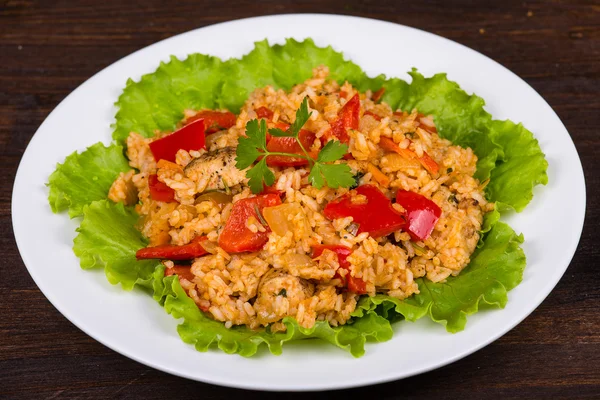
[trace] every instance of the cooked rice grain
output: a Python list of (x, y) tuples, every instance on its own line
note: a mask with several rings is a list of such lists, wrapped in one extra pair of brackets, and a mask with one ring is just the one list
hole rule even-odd
[[(438, 136), (432, 118), (411, 110), (394, 111), (385, 103), (374, 103), (369, 92), (361, 95), (361, 116), (359, 129), (350, 131), (349, 150), (356, 160), (346, 161), (354, 173), (362, 172), (361, 184), (377, 184), (367, 170), (368, 162), (380, 169), (389, 181), (389, 186), (379, 188), (391, 198), (397, 189), (411, 190), (432, 199), (443, 211), (430, 237), (423, 242), (414, 243), (406, 232), (397, 232), (390, 238), (373, 239), (366, 233), (355, 235), (351, 231), (352, 217), (329, 221), (323, 214), (323, 209), (328, 202), (345, 193), (348, 189), (315, 188), (308, 183), (306, 168), (273, 168), (276, 189), (285, 193), (284, 204), (294, 204), (285, 233), (270, 232), (268, 241), (259, 253), (229, 254), (217, 246), (219, 235), (231, 212), (232, 204), (216, 205), (209, 200), (195, 204), (195, 198), (207, 186), (202, 177), (188, 177), (182, 169), (206, 151), (180, 151), (170, 168), (157, 168), (148, 144), (167, 133), (159, 133), (151, 140), (132, 132), (127, 140), (127, 153), (132, 170), (117, 177), (108, 198), (130, 204), (139, 199), (136, 209), (141, 216), (140, 229), (153, 246), (168, 243), (182, 246), (202, 234), (215, 244), (215, 251), (194, 261), (191, 268), (193, 282), (181, 278), (182, 286), (199, 307), (228, 328), (234, 325), (246, 325), (253, 329), (269, 325), (273, 332), (286, 330), (282, 318), (293, 316), (301, 326), (310, 327), (317, 321), (327, 321), (333, 326), (345, 324), (355, 309), (359, 296), (344, 289), (344, 280), (350, 276), (364, 280), (369, 296), (380, 292), (402, 300), (420, 291), (415, 279), (423, 276), (436, 283), (458, 274), (469, 262), (479, 238), (483, 215), (494, 207), (486, 201), (481, 183), (473, 177), (478, 161), (472, 150), (459, 147)], [(207, 150), (212, 151), (235, 146), (249, 120), (256, 118), (256, 108), (265, 107), (273, 111), (273, 121), (292, 123), (303, 98), (308, 96), (312, 115), (304, 127), (322, 138), (329, 130), (339, 111), (357, 91), (347, 82), (342, 85), (327, 79), (329, 72), (326, 67), (317, 67), (311, 78), (287, 92), (268, 87), (255, 90), (242, 108), (233, 128), (207, 136)], [(412, 150), (420, 157), (426, 152), (441, 168), (434, 177), (416, 161), (400, 160), (394, 153), (386, 155), (379, 145), (381, 137), (391, 138), (400, 148)], [(147, 176), (154, 174), (176, 192), (177, 203), (163, 203), (150, 199)], [(352, 249), (347, 269), (341, 268), (335, 253), (326, 249), (319, 258), (311, 258), (314, 244), (343, 245)], [(231, 187), (234, 202), (252, 196), (245, 181)], [(267, 227), (253, 217), (246, 222), (247, 228), (256, 233), (266, 231)], [(322, 142), (316, 139), (310, 150), (318, 151)], [(186, 109), (185, 118), (195, 115), (196, 111)], [(378, 116), (362, 115), (366, 110)], [(397, 204), (393, 205), (399, 212), (404, 210)]]

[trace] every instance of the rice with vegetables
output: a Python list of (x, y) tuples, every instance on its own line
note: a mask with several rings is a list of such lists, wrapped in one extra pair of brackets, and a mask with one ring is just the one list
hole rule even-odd
[[(333, 327), (349, 321), (360, 296), (382, 293), (402, 300), (420, 291), (415, 279), (421, 277), (437, 283), (457, 274), (468, 264), (479, 239), (483, 215), (494, 208), (483, 196), (484, 184), (473, 177), (478, 159), (472, 150), (455, 146), (438, 136), (432, 117), (419, 114), (418, 110), (393, 110), (380, 100), (383, 91), (360, 93), (350, 85), (329, 80), (326, 66), (314, 69), (312, 78), (286, 92), (268, 87), (254, 90), (237, 116), (224, 110), (186, 110), (180, 129), (174, 133), (158, 132), (149, 140), (132, 131), (127, 140), (127, 154), (132, 171), (120, 174), (110, 189), (109, 199), (135, 206), (140, 216), (139, 229), (149, 241), (149, 247), (139, 251), (137, 257), (163, 259), (166, 275), (178, 275), (182, 286), (203, 312), (228, 326), (245, 325), (253, 329), (268, 326), (272, 332), (286, 329), (281, 319), (292, 315), (302, 327), (312, 327), (317, 320), (327, 320)], [(302, 125), (297, 121), (302, 114), (307, 119)]]

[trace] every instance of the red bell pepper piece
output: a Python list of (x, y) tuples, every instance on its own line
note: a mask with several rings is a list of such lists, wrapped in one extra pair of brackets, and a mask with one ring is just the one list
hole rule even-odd
[(359, 123), (360, 99), (358, 93), (357, 93), (346, 103), (338, 113), (338, 117), (334, 122), (330, 124), (331, 128), (331, 134), (343, 143), (349, 143), (349, 136), (346, 129), (358, 129)]
[[(276, 137), (272, 136), (268, 141), (267, 146), (267, 150), (271, 152), (282, 152), (302, 155), (306, 155), (294, 137)], [(303, 166), (308, 165), (308, 160), (299, 157), (277, 156), (267, 156), (267, 166), (290, 167)], [(307, 130), (301, 129), (298, 135), (299, 140), (306, 151), (309, 151), (314, 142), (316, 137), (315, 133)], [(285, 131), (289, 128), (289, 125), (282, 123), (276, 123), (276, 127)]]
[(408, 220), (405, 229), (415, 241), (422, 241), (429, 237), (441, 215), (441, 210), (439, 206), (432, 201), (421, 195), (410, 191), (398, 190), (396, 197), (396, 202), (406, 210)]
[(264, 106), (262, 106), (255, 110), (258, 118), (262, 118), (272, 120), (273, 116), (274, 116), (274, 112)]
[(267, 186), (267, 185), (263, 183), (263, 189), (262, 194), (275, 194), (281, 196), (286, 193), (283, 191), (276, 189), (274, 185), (270, 186)]
[(437, 129), (435, 125), (436, 124), (430, 125), (429, 122), (425, 123), (422, 120), (423, 118), (427, 118), (427, 116), (423, 114), (419, 113), (418, 116), (420, 124), (420, 128), (421, 128), (432, 134), (437, 134)]
[(266, 231), (253, 233), (246, 225), (247, 220), (252, 216), (260, 223), (261, 217), (257, 215), (257, 211), (261, 212), (264, 207), (269, 207), (282, 204), (279, 194), (264, 194), (240, 200), (234, 203), (230, 215), (224, 228), (219, 237), (219, 246), (228, 253), (251, 252), (260, 250), (268, 240), (269, 227), (265, 225)]
[[(391, 152), (395, 152), (400, 154), (401, 148), (391, 139), (381, 135), (379, 144), (381, 148), (387, 151)], [(409, 150), (410, 153), (406, 153), (408, 154), (406, 155), (410, 154), (409, 158), (415, 158), (416, 154), (413, 152)]]
[(154, 141), (149, 144), (151, 150), (156, 161), (163, 159), (168, 161), (175, 162), (176, 154), (180, 149), (188, 151), (193, 150), (197, 150), (205, 148), (205, 125), (203, 119), (199, 119), (162, 138)]
[(377, 103), (378, 102), (380, 101), (384, 94), (386, 89), (383, 87), (373, 93), (372, 97), (372, 101)]
[(316, 245), (313, 245), (313, 249), (312, 258), (316, 258), (322, 255), (322, 254), (325, 249), (332, 251), (338, 255), (338, 261), (340, 268), (348, 269), (350, 267), (350, 263), (347, 261), (347, 257), (352, 253), (352, 249), (342, 245), (327, 245), (320, 244)]
[(149, 175), (148, 181), (151, 199), (156, 201), (169, 202), (176, 202), (175, 197), (175, 191), (168, 186), (164, 183), (158, 180), (157, 174)]
[(378, 121), (381, 121), (382, 118), (378, 115), (370, 111), (366, 111), (365, 110), (364, 115), (369, 115), (371, 116)]
[[(338, 259), (339, 267), (344, 269), (349, 270), (350, 264), (346, 258), (352, 253), (352, 249), (341, 245), (322, 245), (321, 244), (313, 246), (313, 252), (312, 257), (315, 258), (320, 256), (326, 248), (336, 253)], [(335, 277), (339, 279), (348, 287), (348, 290), (360, 294), (366, 294), (366, 283), (360, 278), (354, 277), (347, 273), (344, 279), (337, 271)]]
[(398, 146), (392, 139), (382, 136), (379, 143), (380, 147), (386, 151), (395, 152), (399, 154), (403, 157), (407, 159), (417, 159), (425, 169), (433, 175), (437, 174), (439, 170), (438, 164), (424, 151), (422, 156), (418, 157), (416, 153), (409, 149), (403, 149)]
[(353, 221), (359, 225), (358, 233), (367, 232), (374, 238), (386, 236), (405, 227), (406, 221), (405, 216), (400, 213), (393, 208), (390, 200), (378, 189), (372, 185), (361, 185), (356, 190), (356, 194), (365, 196), (367, 201), (363, 203), (357, 202), (355, 196), (351, 193), (347, 193), (328, 203), (324, 210), (324, 215), (330, 219), (344, 218), (349, 216), (353, 217)]
[(404, 149), (399, 147), (392, 139), (382, 136), (380, 138), (379, 146), (383, 149), (390, 152), (395, 152), (408, 160), (413, 159), (418, 159), (417, 154), (413, 151), (409, 149)]
[(149, 247), (141, 249), (136, 252), (136, 257), (138, 260), (145, 259), (157, 259), (180, 260), (188, 260), (200, 257), (209, 253), (201, 245), (202, 242), (207, 240), (207, 236), (201, 236), (193, 239), (190, 243), (181, 246), (171, 245), (164, 245), (153, 247)]
[(365, 294), (367, 293), (366, 286), (366, 282), (360, 278), (354, 277), (348, 274), (347, 277), (347, 286), (349, 291), (359, 294)]
[[(165, 268), (164, 276), (166, 277), (174, 275), (178, 276), (180, 280), (185, 279), (192, 282), (195, 276), (191, 272), (191, 266), (176, 265), (171, 268)], [(210, 307), (203, 305), (198, 306), (202, 311), (207, 312)], [(186, 293), (190, 294), (186, 289)]]
[(188, 125), (195, 121), (200, 119), (204, 119), (205, 131), (206, 134), (214, 133), (220, 130), (228, 129), (234, 125), (236, 121), (236, 115), (228, 111), (223, 112), (219, 111), (208, 110), (204, 110), (199, 112), (195, 115), (187, 120), (185, 125)]
[(175, 265), (174, 267), (170, 268), (165, 268), (164, 277), (169, 276), (176, 275), (180, 278), (187, 279), (185, 280), (191, 281), (194, 279), (194, 275), (191, 272), (191, 267), (189, 266), (183, 266)]
[(437, 163), (424, 151), (422, 157), (418, 158), (418, 159), (421, 164), (427, 171), (433, 175), (437, 174), (439, 170), (439, 167)]

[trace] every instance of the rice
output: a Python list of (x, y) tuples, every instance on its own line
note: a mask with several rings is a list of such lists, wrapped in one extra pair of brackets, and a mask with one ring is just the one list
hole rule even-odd
[[(375, 239), (365, 232), (356, 233), (352, 217), (329, 220), (323, 213), (323, 207), (349, 189), (314, 188), (308, 181), (309, 170), (303, 167), (271, 168), (275, 175), (273, 188), (284, 194), (283, 204), (293, 205), (293, 212), (288, 215), (286, 233), (273, 231), (254, 216), (246, 220), (245, 227), (255, 234), (268, 234), (268, 239), (260, 251), (252, 253), (228, 253), (217, 245), (219, 237), (232, 212), (232, 204), (253, 196), (245, 180), (230, 187), (233, 203), (216, 204), (211, 201), (196, 202), (196, 197), (207, 188), (207, 177), (188, 175), (185, 169), (193, 160), (203, 156), (206, 151), (178, 151), (174, 164), (156, 165), (148, 144), (167, 133), (163, 132), (150, 140), (132, 132), (127, 140), (127, 154), (132, 171), (119, 175), (110, 190), (109, 199), (135, 205), (140, 217), (139, 229), (152, 246), (165, 244), (184, 245), (203, 235), (216, 245), (211, 254), (195, 259), (191, 265), (192, 281), (181, 279), (182, 286), (201, 309), (228, 328), (242, 324), (254, 329), (267, 326), (274, 332), (287, 329), (281, 320), (288, 316), (294, 317), (302, 327), (310, 328), (317, 321), (327, 321), (333, 326), (347, 324), (360, 296), (344, 287), (349, 278), (363, 280), (367, 296), (382, 293), (402, 300), (420, 292), (416, 279), (422, 277), (434, 282), (442, 282), (450, 276), (456, 276), (468, 264), (479, 239), (483, 215), (494, 207), (486, 201), (481, 183), (474, 177), (477, 159), (472, 150), (459, 147), (439, 137), (431, 117), (421, 115), (415, 110), (392, 110), (387, 104), (371, 101), (372, 93), (360, 94), (362, 115), (358, 130), (349, 130), (349, 151), (355, 159), (346, 161), (354, 173), (363, 173), (360, 184), (374, 184), (390, 198), (400, 189), (416, 192), (435, 202), (443, 211), (430, 236), (424, 241), (414, 242), (407, 232), (398, 231), (387, 237)], [(325, 66), (314, 69), (313, 77), (287, 92), (269, 87), (257, 89), (249, 96), (233, 127), (207, 136), (207, 151), (213, 151), (236, 145), (248, 121), (257, 117), (256, 109), (264, 106), (273, 112), (273, 121), (292, 122), (304, 96), (309, 96), (312, 115), (303, 128), (317, 135), (310, 151), (318, 151), (338, 113), (357, 90), (347, 82), (342, 85), (327, 79), (329, 71)], [(426, 154), (439, 165), (439, 173), (434, 176), (417, 162), (404, 161), (400, 166), (378, 145), (384, 137), (422, 157)], [(152, 200), (147, 181), (151, 174), (175, 191), (176, 202), (166, 203)], [(337, 254), (326, 248), (319, 257), (312, 257), (313, 247), (321, 245), (344, 245), (351, 249), (347, 268), (341, 266)], [(389, 179), (389, 187), (380, 186), (366, 167), (370, 162)], [(186, 120), (197, 113), (193, 110), (185, 110)], [(399, 213), (405, 211), (398, 203), (392, 205)], [(360, 203), (367, 200), (355, 195), (353, 202)]]
[(137, 191), (133, 179), (135, 172), (134, 170), (130, 170), (125, 173), (121, 172), (117, 178), (113, 183), (110, 188), (108, 194), (108, 198), (114, 202), (122, 202), (126, 205), (131, 205), (136, 204), (138, 200)]

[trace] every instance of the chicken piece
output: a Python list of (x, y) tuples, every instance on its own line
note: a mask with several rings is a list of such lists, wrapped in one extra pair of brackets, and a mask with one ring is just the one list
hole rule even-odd
[(215, 151), (220, 148), (228, 147), (232, 146), (233, 147), (237, 146), (238, 141), (239, 137), (239, 132), (234, 129), (230, 129), (221, 131), (211, 134), (206, 137), (206, 147), (209, 152)]
[(313, 284), (306, 280), (286, 273), (280, 270), (272, 269), (263, 276), (258, 288), (258, 295), (254, 305), (259, 322), (263, 325), (274, 322), (288, 315), (295, 315), (300, 302), (310, 297), (314, 294), (315, 289)]
[(236, 167), (236, 149), (232, 147), (227, 147), (203, 154), (202, 156), (191, 161), (184, 169), (185, 176), (196, 183), (196, 188), (198, 193), (208, 190), (226, 189), (228, 187), (234, 186), (240, 183), (246, 179), (246, 170), (241, 170)]

